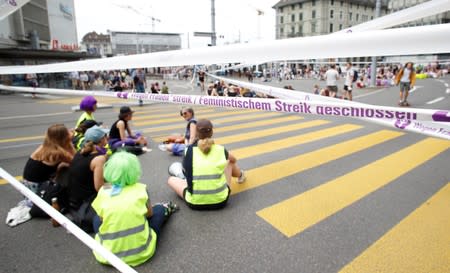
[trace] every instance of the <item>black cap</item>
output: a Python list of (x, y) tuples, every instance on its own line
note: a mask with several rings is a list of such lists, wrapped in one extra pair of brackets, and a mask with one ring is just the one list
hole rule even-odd
[(84, 120), (81, 125), (82, 126), (87, 129), (93, 127), (95, 125), (101, 125), (94, 120)]
[(122, 106), (120, 109), (120, 114), (123, 115), (131, 113), (134, 113), (129, 106)]

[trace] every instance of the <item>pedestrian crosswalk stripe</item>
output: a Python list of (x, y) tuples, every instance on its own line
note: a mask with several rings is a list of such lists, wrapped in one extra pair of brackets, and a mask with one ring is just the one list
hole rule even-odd
[[(80, 92), (80, 96), (73, 97), (61, 99), (49, 99), (41, 101), (38, 101), (38, 103), (59, 104), (68, 104), (79, 105), (80, 101), (84, 98), (82, 97), (86, 96), (90, 94), (83, 94), (81, 90)], [(116, 103), (118, 104), (127, 102), (126, 100), (118, 98), (108, 97), (101, 97), (97, 96), (96, 99), (98, 103), (99, 104)]]
[(232, 150), (231, 152), (236, 158), (241, 159), (248, 158), (254, 156), (260, 155), (263, 153), (267, 153), (272, 152), (291, 147), (298, 145), (307, 143), (342, 134), (346, 133), (362, 128), (362, 126), (350, 124), (346, 124), (338, 126), (324, 129), (316, 131), (282, 139), (263, 143), (263, 144), (254, 145), (247, 147)]
[(417, 272), (450, 272), (450, 219), (449, 215), (450, 201), (450, 182), (446, 185), (433, 196), (399, 223), (361, 254), (341, 270), (340, 273), (373, 272), (387, 273), (392, 272), (404, 273)]
[(309, 128), (322, 125), (330, 123), (329, 121), (323, 120), (314, 120), (301, 123), (291, 124), (284, 126), (276, 127), (272, 127), (268, 129), (259, 130), (251, 132), (238, 134), (234, 134), (229, 136), (214, 138), (216, 143), (223, 145), (240, 141), (252, 140), (257, 138), (275, 135), (283, 133), (290, 132), (302, 129)]
[[(243, 110), (239, 111), (230, 111), (214, 113), (203, 116), (197, 116), (196, 114), (196, 119), (207, 118), (211, 120), (215, 117), (233, 116), (240, 115), (244, 115), (250, 113), (260, 111), (258, 110)], [(160, 124), (168, 123), (173, 122), (179, 122), (181, 118), (180, 116), (172, 118), (158, 119), (157, 120), (157, 116), (153, 116), (152, 120), (133, 122), (134, 126), (142, 126)]]
[[(178, 120), (183, 118), (179, 115), (179, 112), (172, 112), (170, 113), (156, 114), (152, 114), (148, 115), (148, 114), (143, 115), (139, 115), (133, 116), (133, 121), (138, 121), (151, 119), (155, 119), (168, 118), (177, 116), (178, 118)], [(215, 110), (213, 109), (203, 109), (201, 110), (196, 110), (195, 112), (196, 116), (198, 114), (203, 114), (215, 112)]]
[(241, 184), (233, 183), (230, 185), (232, 194), (235, 194), (264, 185), (300, 172), (312, 168), (319, 166), (326, 163), (363, 150), (393, 139), (403, 135), (403, 133), (389, 130), (382, 130), (370, 134), (359, 137), (331, 146), (327, 147), (311, 152), (275, 162), (252, 169), (246, 171), (247, 178), (246, 182)]
[(286, 236), (291, 237), (297, 234), (341, 210), (374, 191), (391, 182), (442, 152), (450, 148), (450, 141), (432, 138), (427, 138), (406, 148), (380, 159), (374, 162), (303, 193), (261, 210), (256, 213), (261, 217)]
[[(231, 117), (221, 117), (217, 119), (212, 118), (211, 120), (214, 126), (214, 133), (222, 132), (226, 132), (235, 130), (235, 128), (240, 129), (252, 128), (260, 126), (275, 124), (290, 121), (303, 119), (303, 117), (297, 116), (283, 116), (279, 113), (269, 112), (262, 112), (258, 113), (251, 113), (243, 116)], [(166, 131), (178, 129), (181, 133), (186, 126), (185, 122), (181, 123), (181, 122), (174, 125), (170, 125), (158, 127), (145, 128), (142, 132), (147, 133)], [(245, 121), (247, 120), (258, 120), (246, 123), (240, 124), (235, 123), (234, 126), (230, 126), (220, 127), (225, 123), (240, 121)], [(257, 119), (266, 119), (264, 120), (259, 120)], [(159, 137), (158, 135), (153, 137)]]

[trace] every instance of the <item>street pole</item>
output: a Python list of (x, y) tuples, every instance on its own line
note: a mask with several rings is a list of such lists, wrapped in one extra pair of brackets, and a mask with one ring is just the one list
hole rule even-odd
[[(371, 73), (371, 86), (374, 87), (376, 86), (376, 56), (372, 56)], [(377, 0), (376, 2), (375, 13), (375, 18), (377, 18), (380, 16), (381, 4), (381, 0)]]
[(211, 0), (211, 33), (212, 31), (211, 38), (211, 46), (216, 46), (216, 39), (215, 22), (215, 0)]

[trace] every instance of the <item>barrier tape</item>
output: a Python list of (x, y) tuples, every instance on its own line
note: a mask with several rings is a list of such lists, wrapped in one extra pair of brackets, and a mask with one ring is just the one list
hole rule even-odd
[[(44, 73), (98, 70), (109, 70), (144, 67), (163, 67), (204, 64), (233, 63), (264, 63), (269, 61), (284, 60), (319, 59), (345, 57), (376, 56), (383, 56), (417, 54), (445, 53), (450, 52), (450, 45), (447, 40), (450, 35), (450, 24), (434, 25), (359, 32), (348, 35), (327, 35), (286, 39), (254, 43), (192, 49), (179, 50), (115, 57), (91, 60), (30, 66), (6, 66), (0, 67), (0, 74)], [(389, 46), (380, 46), (388, 42)]]
[(57, 221), (57, 222), (81, 241), (91, 249), (97, 252), (101, 255), (113, 266), (121, 272), (128, 273), (138, 273), (134, 269), (129, 266), (111, 252), (105, 248), (98, 242), (72, 222), (62, 214), (51, 206), (12, 176), (2, 168), (0, 166), (0, 177), (4, 178), (7, 181), (16, 189), (22, 194), (31, 200), (35, 204), (51, 217)]
[(254, 109), (266, 111), (292, 113), (313, 114), (321, 116), (330, 116), (360, 118), (373, 122), (405, 130), (442, 138), (446, 139), (450, 139), (450, 111), (446, 110), (438, 110), (377, 106), (359, 103), (345, 104), (341, 102), (312, 100), (306, 95), (303, 100), (293, 99), (270, 99), (238, 97), (218, 97), (191, 95), (138, 93), (93, 91), (82, 91), (43, 88), (21, 87), (13, 87), (0, 85), (0, 89), (16, 91), (68, 95), (86, 96), (87, 95), (113, 97), (125, 99), (139, 99), (164, 103), (184, 104), (243, 109)]

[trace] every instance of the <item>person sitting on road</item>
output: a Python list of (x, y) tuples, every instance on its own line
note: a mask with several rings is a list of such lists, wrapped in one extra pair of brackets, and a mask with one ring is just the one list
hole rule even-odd
[(79, 151), (82, 149), (82, 145), (84, 142), (84, 137), (85, 133), (87, 130), (95, 125), (100, 125), (94, 120), (85, 120), (76, 128), (75, 128), (72, 139), (72, 142), (76, 150)]
[(175, 143), (165, 143), (158, 145), (159, 149), (163, 151), (167, 151), (177, 156), (182, 156), (184, 153), (186, 147), (194, 143), (196, 136), (196, 125), (197, 121), (194, 116), (194, 112), (193, 108), (189, 107), (188, 108), (184, 108), (180, 111), (180, 115), (187, 121), (184, 137), (184, 143), (177, 143), (175, 140)]
[(56, 124), (49, 127), (47, 130), (44, 141), (31, 155), (28, 159), (24, 168), (23, 175), (23, 183), (31, 190), (35, 193), (39, 193), (46, 182), (52, 180), (58, 169), (64, 166), (68, 166), (72, 160), (76, 152), (71, 141), (72, 136), (69, 130), (62, 124)]
[(85, 121), (86, 120), (95, 120), (93, 113), (96, 111), (97, 107), (97, 100), (92, 96), (85, 96), (80, 103), (79, 108), (84, 111), (77, 121), (75, 128), (79, 127), (81, 123)]
[(202, 119), (197, 122), (197, 132), (198, 140), (192, 145), (188, 146), (183, 162), (182, 167), (184, 171), (183, 175), (169, 177), (168, 182), (169, 187), (180, 197), (184, 199), (188, 206), (194, 209), (217, 209), (222, 208), (226, 205), (230, 192), (229, 185), (232, 177), (238, 177), (237, 183), (243, 183), (246, 179), (244, 171), (239, 168), (237, 164), (237, 159), (222, 146), (215, 144), (212, 138), (213, 132), (213, 125), (208, 119)]
[(106, 161), (106, 151), (105, 146), (107, 143), (107, 136), (108, 130), (102, 128), (96, 125), (86, 131), (82, 148), (74, 157), (68, 171), (69, 173), (69, 183), (67, 192), (69, 204), (69, 208), (75, 212), (74, 222), (88, 232), (92, 231), (92, 227), (93, 213), (86, 213), (86, 210), (89, 210), (91, 203), (96, 196), (97, 192), (104, 183), (103, 174), (103, 166)]
[(120, 107), (120, 112), (118, 116), (118, 120), (112, 124), (109, 134), (109, 145), (113, 151), (121, 147), (135, 147), (129, 150), (135, 152), (136, 154), (140, 154), (147, 151), (147, 147), (148, 143), (145, 137), (139, 133), (133, 134), (128, 122), (131, 121), (134, 111), (132, 111), (130, 107), (126, 106)]
[[(155, 253), (157, 241), (164, 223), (168, 220), (172, 213), (178, 209), (177, 205), (169, 201), (151, 206), (150, 200), (147, 191), (147, 186), (139, 182), (141, 174), (141, 166), (137, 157), (124, 151), (120, 151), (112, 155), (105, 165), (103, 174), (105, 179), (108, 183), (101, 188), (92, 204), (92, 206), (96, 213), (95, 219), (93, 227), (96, 234), (95, 239), (99, 242), (107, 249), (120, 258), (126, 263), (132, 266), (140, 265), (150, 259)], [(108, 261), (98, 253), (94, 251), (93, 253), (96, 259), (101, 263), (108, 264)]]

